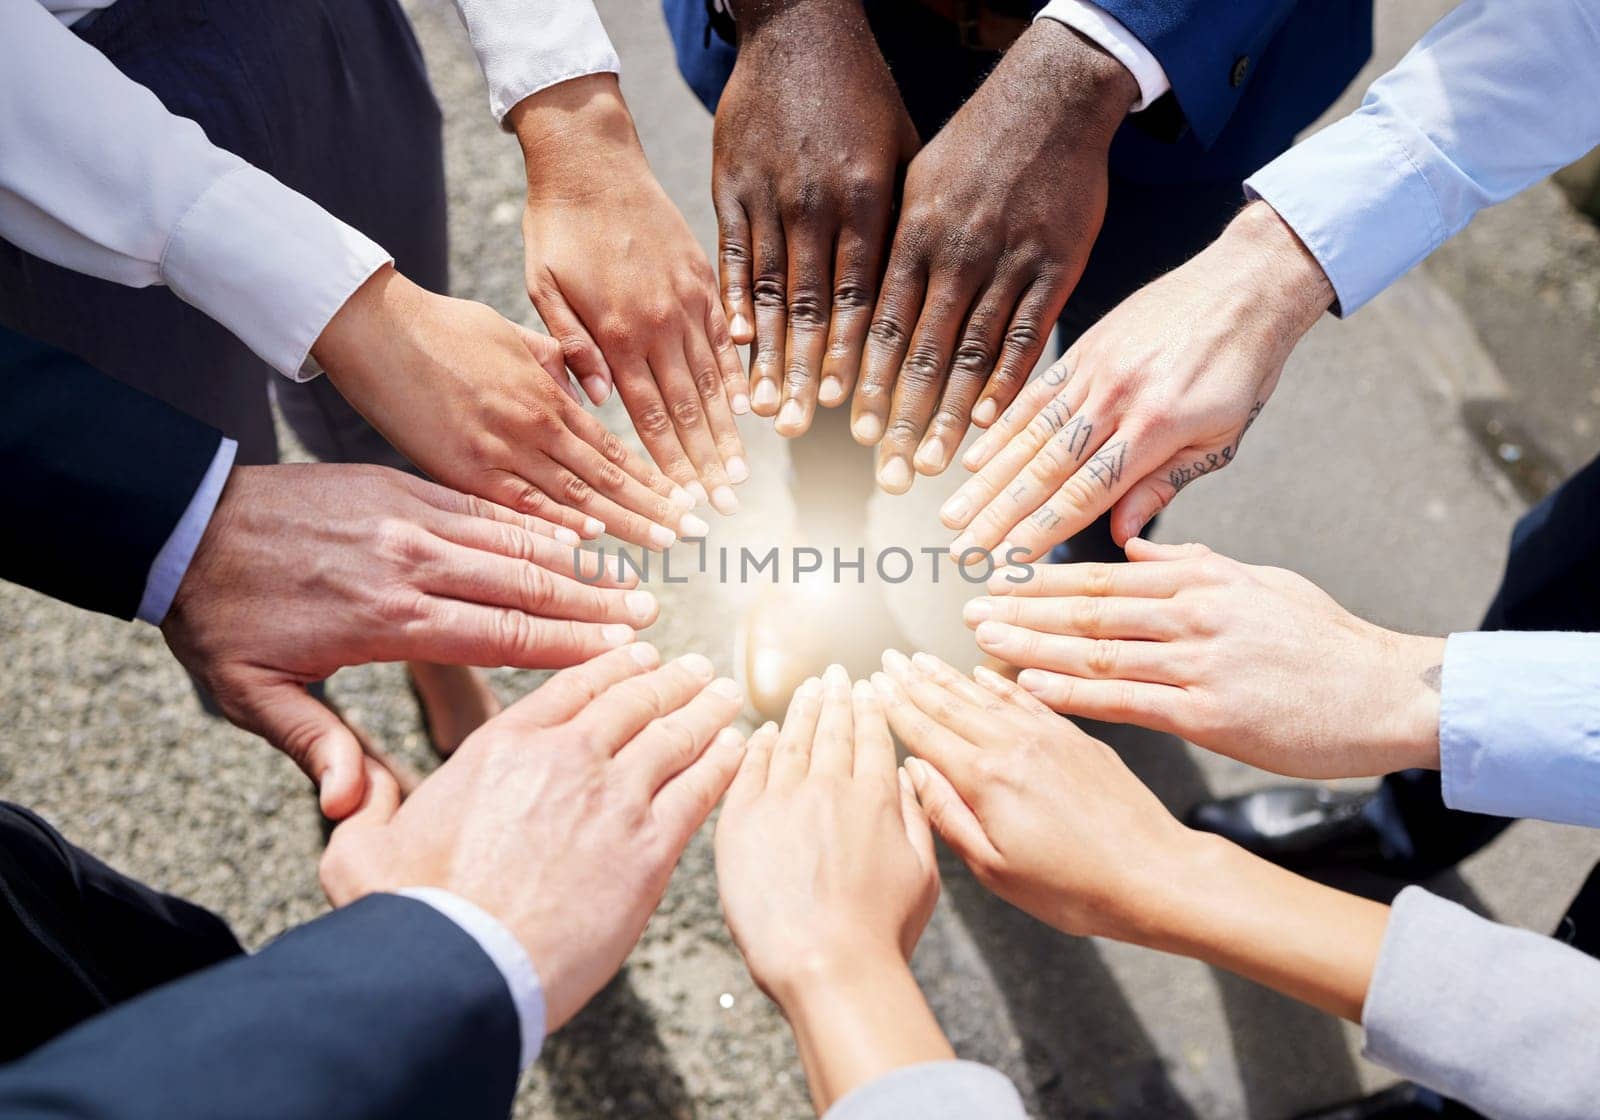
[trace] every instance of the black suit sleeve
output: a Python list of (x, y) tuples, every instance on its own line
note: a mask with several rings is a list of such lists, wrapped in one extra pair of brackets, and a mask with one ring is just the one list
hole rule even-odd
[(511, 1108), (520, 1048), (519, 1020), (502, 974), (469, 934), (423, 902), (391, 895), (374, 895), (291, 931), (253, 956), (235, 958), (140, 996), (90, 1020), (0, 1071), (0, 1115), (12, 1120), (229, 1118), (233, 1120), (438, 1120), (503, 1120)]
[(0, 550), (0, 576), (75, 605), (129, 619), (136, 614), (152, 563), (181, 518), (217, 452), (222, 436), (215, 429), (98, 371), (73, 356), (0, 328), (0, 522), (12, 544)]

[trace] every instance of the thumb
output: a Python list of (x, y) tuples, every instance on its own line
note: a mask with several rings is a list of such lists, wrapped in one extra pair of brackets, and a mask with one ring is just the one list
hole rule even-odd
[(1119, 547), (1126, 547), (1128, 540), (1138, 537), (1151, 520), (1171, 501), (1177, 491), (1165, 477), (1168, 468), (1164, 466), (1159, 471), (1147, 476), (1136, 484), (1113, 505), (1110, 516), (1112, 538)]
[(554, 337), (557, 348), (556, 361), (563, 363), (576, 375), (591, 403), (597, 405), (604, 403), (612, 393), (613, 374), (599, 346), (553, 284), (533, 300), (541, 318)]
[(525, 347), (556, 384), (576, 403), (581, 403), (581, 399), (566, 366), (560, 344), (556, 339), (532, 330), (520, 324), (511, 323)]
[(365, 784), (359, 805), (334, 828), (333, 836), (349, 836), (387, 824), (397, 812), (402, 800), (400, 782), (378, 759), (367, 757), (362, 760)]
[(933, 828), (963, 861), (974, 868), (999, 866), (1002, 858), (989, 839), (975, 814), (943, 774), (923, 759), (911, 757), (904, 763), (918, 798)]
[(287, 680), (263, 685), (257, 694), (243, 698), (250, 727), (290, 757), (319, 789), (320, 809), (327, 818), (340, 821), (361, 804), (367, 781), (363, 751), (357, 736), (334, 712), (307, 693), (303, 685)]

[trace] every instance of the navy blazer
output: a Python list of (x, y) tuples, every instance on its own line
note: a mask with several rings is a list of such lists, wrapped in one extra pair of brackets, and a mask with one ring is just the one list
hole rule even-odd
[(76, 605), (130, 619), (136, 614), (153, 560), (176, 527), (217, 452), (222, 435), (213, 428), (98, 371), (73, 356), (0, 327), (0, 479), (0, 520), (14, 544), (0, 550), (0, 577)]
[[(1098, 5), (1125, 25), (1160, 61), (1172, 85), (1171, 95), (1126, 122), (1112, 147), (1111, 170), (1132, 181), (1157, 184), (1244, 178), (1291, 145), (1293, 137), (1331, 104), (1371, 54), (1372, 0), (1096, 0)], [(702, 101), (713, 111), (736, 57), (733, 46), (713, 31), (705, 0), (662, 0), (682, 74)], [(895, 18), (894, 9), (915, 4), (915, 0), (863, 0), (875, 22)], [(1031, 0), (1036, 11), (1044, 0)]]
[(502, 973), (468, 933), (425, 903), (392, 895), (374, 895), (295, 929), (253, 955), (233, 958), (119, 1004), (0, 1069), (0, 1115), (10, 1120), (61, 1120), (71, 1118), (174, 1120), (407, 1120), (502, 1120), (511, 1109), (520, 1051), (520, 1026)]

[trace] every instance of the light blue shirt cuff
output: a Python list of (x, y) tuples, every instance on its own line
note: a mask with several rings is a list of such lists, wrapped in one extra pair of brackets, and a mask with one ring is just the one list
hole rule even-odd
[(1452, 808), (1515, 818), (1530, 818), (1595, 827), (1600, 825), (1600, 634), (1498, 631), (1454, 634), (1447, 641), (1441, 684), (1440, 753), (1443, 799)]
[(477, 942), (503, 976), (516, 1009), (521, 1035), (519, 1070), (524, 1070), (538, 1057), (545, 1033), (546, 1011), (541, 982), (531, 960), (519, 941), (502, 923), (484, 910), (456, 894), (439, 888), (415, 887), (392, 892), (425, 903), (453, 921)]
[(159, 626), (166, 616), (195, 552), (212, 516), (234, 462), (238, 444), (233, 439), (223, 438), (212, 461), (179, 521), (152, 564), (136, 615), (137, 619)]
[(1448, 235), (1430, 187), (1400, 141), (1376, 114), (1364, 107), (1291, 148), (1250, 177), (1244, 184), (1246, 196), (1267, 202), (1291, 228), (1319, 263), (1336, 293), (1335, 314), (1349, 316), (1433, 252)]

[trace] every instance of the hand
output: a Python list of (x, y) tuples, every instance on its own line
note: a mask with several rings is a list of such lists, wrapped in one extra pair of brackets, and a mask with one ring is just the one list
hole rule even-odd
[(738, 687), (730, 680), (714, 680), (710, 662), (694, 654), (650, 672), (659, 659), (649, 645), (633, 645), (563, 672), (481, 727), (401, 805), (392, 783), (376, 776), (364, 807), (335, 829), (319, 869), (324, 889), (336, 907), (373, 892), (428, 886), (446, 889), (489, 912), (518, 938), (538, 973), (545, 997), (547, 1030), (557, 1030), (614, 975), (643, 931), (687, 842), (705, 819), (740, 765), (743, 738), (727, 727), (742, 706)]
[(613, 74), (594, 74), (559, 83), (519, 102), (506, 117), (523, 147), (529, 187), (523, 221), (528, 295), (593, 402), (601, 403), (614, 382), (648, 452), (672, 479), (726, 515), (739, 506), (730, 485), (745, 482), (749, 473), (733, 416), (748, 410), (744, 373), (717, 298), (710, 265), (683, 218), (651, 172)]
[(1241, 213), (1219, 239), (1189, 262), (1133, 294), (1081, 337), (1058, 362), (1019, 395), (1000, 421), (969, 449), (962, 464), (977, 473), (940, 510), (945, 526), (963, 531), (952, 546), (952, 554), (1008, 543), (1033, 558), (1088, 526), (1110, 508), (1113, 536), (1119, 545), (1136, 535), (1188, 482), (1226, 466), (1273, 391), (1292, 348), (1332, 302), (1333, 290), (1313, 257), (1267, 205), (1257, 202)]
[(971, 601), (963, 614), (984, 652), (1022, 668), (1019, 684), (1056, 711), (1093, 719), (1134, 723), (1173, 734), (1262, 769), (1307, 779), (1370, 776), (1413, 767), (1439, 769), (1439, 674), (1445, 641), (1390, 632), (1353, 616), (1303, 577), (1281, 569), (1247, 565), (1216, 555), (1202, 545), (1160, 546), (1136, 537), (1127, 543), (1128, 565), (1075, 564), (1035, 567), (1031, 581), (1010, 584), (1000, 575), (990, 581), (991, 597)]
[(777, 416), (776, 432), (789, 438), (808, 430), (817, 404), (832, 408), (847, 399), (855, 383), (881, 270), (898, 176), (919, 145), (917, 134), (857, 0), (827, 0), (821, 3), (777, 5), (736, 1), (739, 56), (717, 108), (714, 136), (713, 196), (719, 220), (722, 294), (736, 341), (752, 342), (753, 409), (761, 416)]
[(635, 640), (635, 629), (651, 625), (659, 614), (655, 598), (618, 570), (603, 573), (594, 554), (578, 552), (575, 533), (384, 467), (337, 465), (288, 465), (234, 469), (161, 626), (170, 648), (237, 726), (261, 735), (293, 759), (319, 787), (322, 812), (335, 820), (353, 812), (364, 791), (363, 750), (351, 730), (303, 687), (348, 665), (406, 660), (533, 668), (563, 667)]
[(911, 660), (891, 650), (884, 655), (885, 672), (873, 676), (891, 726), (913, 756), (906, 767), (935, 828), (986, 887), (1020, 908), (1069, 933), (1133, 938), (1168, 887), (1163, 872), (1184, 851), (1189, 833), (1106, 745), (1090, 737), (999, 675), (980, 669), (976, 684), (929, 654), (919, 653)]
[(594, 537), (604, 531), (641, 546), (664, 548), (675, 542), (678, 530), (689, 536), (704, 535), (706, 524), (686, 511), (694, 502), (573, 400), (556, 341), (512, 324), (486, 306), (426, 292), (386, 265), (353, 294), (319, 337), (313, 354), (346, 399), (416, 465), (446, 485)]
[(819, 1115), (852, 1087), (903, 1065), (953, 1056), (906, 964), (938, 898), (938, 876), (929, 827), (905, 775), (897, 772), (893, 743), (876, 697), (864, 681), (852, 688), (843, 668), (831, 666), (822, 680), (810, 679), (795, 693), (781, 732), (769, 723), (754, 735), (716, 827), (716, 858), (719, 889), (730, 930), (757, 984), (778, 1003), (793, 1026)]
[(1065, 26), (1047, 18), (1031, 25), (976, 93), (913, 161), (907, 174), (898, 227), (875, 314), (853, 415), (856, 439), (871, 444), (883, 436), (878, 459), (878, 483), (892, 494), (909, 490), (915, 470), (932, 475), (945, 470), (972, 421), (986, 426), (1022, 386), (1045, 346), (1055, 319), (1080, 276), (1105, 214), (1108, 150), (1113, 135), (1139, 94), (1137, 85), (1124, 66)]
[(935, 828), (983, 884), (1020, 908), (1066, 933), (1106, 936), (1185, 955), (1228, 969), (1334, 1014), (1358, 1021), (1386, 929), (1389, 908), (1295, 876), (1217, 837), (1181, 826), (1110, 748), (1086, 735), (997, 674), (979, 669), (976, 685), (936, 659), (919, 653), (914, 664), (886, 657), (890, 675), (877, 677), (893, 727), (916, 756), (905, 764)]

